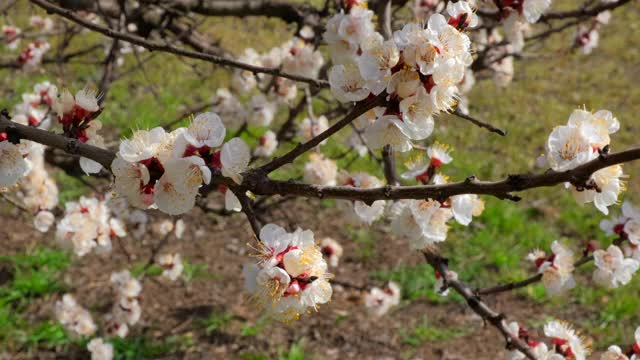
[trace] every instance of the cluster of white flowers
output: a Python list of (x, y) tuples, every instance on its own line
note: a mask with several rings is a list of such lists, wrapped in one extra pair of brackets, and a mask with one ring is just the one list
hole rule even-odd
[(376, 317), (380, 317), (387, 313), (393, 306), (397, 306), (399, 304), (401, 297), (400, 287), (396, 283), (391, 281), (387, 285), (385, 288), (373, 287), (367, 294), (366, 292), (363, 298), (364, 304), (367, 310)]
[(126, 236), (126, 232), (123, 222), (113, 216), (105, 201), (94, 198), (81, 197), (77, 202), (70, 201), (65, 204), (65, 216), (57, 223), (56, 239), (63, 247), (72, 248), (76, 255), (83, 256), (95, 249), (98, 252), (110, 252), (112, 248), (112, 244), (111, 240), (116, 237), (122, 237)]
[(542, 282), (545, 288), (550, 295), (556, 295), (575, 287), (575, 281), (573, 277), (574, 265), (574, 255), (572, 251), (558, 241), (554, 241), (551, 246), (552, 255), (547, 256), (543, 250), (535, 250), (527, 255), (527, 259), (535, 264), (538, 273), (542, 274)]
[(430, 136), (434, 127), (433, 116), (453, 108), (459, 93), (458, 84), (462, 82), (467, 67), (471, 64), (470, 39), (462, 30), (477, 23), (477, 19), (468, 3), (460, 1), (455, 4), (451, 2), (447, 8), (449, 21), (441, 14), (432, 14), (425, 29), (421, 24), (411, 23), (393, 34), (393, 38), (386, 40), (374, 30), (373, 13), (360, 4), (353, 5), (347, 14), (342, 12), (335, 15), (328, 21), (323, 39), (328, 43), (334, 65), (329, 71), (329, 80), (333, 94), (339, 101), (347, 102), (361, 101), (372, 95), (387, 94), (387, 105), (364, 131), (370, 147), (380, 148), (388, 144), (398, 151), (404, 152), (412, 148), (411, 140), (422, 140)]
[(115, 188), (118, 193), (125, 196), (131, 205), (140, 208), (156, 207), (163, 212), (173, 215), (182, 214), (193, 208), (199, 188), (204, 184), (209, 184), (211, 177), (211, 168), (219, 170), (223, 176), (231, 178), (239, 185), (242, 181), (242, 172), (246, 170), (251, 157), (250, 150), (247, 144), (239, 138), (233, 138), (222, 145), (227, 131), (216, 113), (204, 113), (196, 116), (188, 128), (180, 128), (168, 133), (161, 127), (136, 131), (131, 138), (122, 141), (116, 158), (111, 167), (115, 177)]
[[(405, 200), (396, 201), (390, 209), (390, 216), (392, 220), (391, 228), (394, 234), (408, 239), (412, 248), (417, 249), (422, 249), (427, 246), (446, 240), (449, 227), (446, 223), (453, 218), (459, 223), (466, 226), (471, 223), (473, 216), (478, 216), (484, 211), (484, 203), (476, 194), (463, 194), (453, 196), (447, 199)], [(423, 153), (409, 161), (406, 165), (409, 170), (400, 176), (405, 179), (414, 179), (424, 184), (432, 183), (438, 185), (448, 183), (448, 178), (436, 172), (445, 164), (450, 163), (453, 159), (449, 153), (449, 147), (436, 142)]]
[[(566, 125), (555, 127), (549, 137), (547, 144), (547, 160), (553, 170), (560, 171), (570, 170), (598, 157), (601, 151), (609, 151), (610, 134), (617, 132), (621, 126), (618, 121), (608, 110), (601, 110), (594, 113), (578, 109), (572, 113)], [(608, 206), (615, 204), (619, 195), (625, 188), (622, 180), (623, 174), (621, 165), (615, 165), (596, 171), (585, 184), (571, 185), (567, 183), (567, 187), (571, 187), (573, 195), (580, 204), (593, 202), (597, 209), (608, 215)]]
[(62, 299), (56, 302), (54, 311), (57, 319), (64, 327), (74, 335), (83, 336), (89, 336), (94, 334), (96, 330), (96, 326), (89, 312), (76, 302), (73, 296), (69, 294), (64, 294)]
[(332, 289), (328, 281), (331, 276), (327, 271), (327, 264), (323, 258), (320, 248), (315, 242), (313, 232), (299, 229), (291, 234), (279, 226), (272, 224), (267, 224), (261, 229), (258, 247), (260, 261), (256, 264), (248, 264), (244, 266), (243, 271), (246, 289), (253, 294), (253, 299), (258, 307), (265, 310), (269, 315), (279, 320), (288, 321), (298, 319), (302, 313), (307, 312), (310, 308), (317, 309), (318, 305), (326, 303), (331, 299)]
[(155, 260), (158, 265), (163, 269), (162, 276), (174, 281), (178, 279), (182, 273), (184, 266), (182, 262), (180, 254), (176, 253), (170, 253), (166, 254), (162, 254), (157, 256)]
[[(259, 54), (253, 49), (248, 47), (238, 60), (251, 65), (270, 68), (281, 68), (283, 72), (295, 75), (317, 78), (324, 61), (321, 53), (315, 49), (313, 42), (314, 34), (310, 27), (306, 26), (301, 29), (299, 35), (263, 54)], [(286, 103), (295, 98), (297, 91), (296, 83), (288, 79), (279, 77), (274, 79), (271, 75), (261, 74), (256, 74), (246, 70), (237, 70), (232, 79), (232, 86), (237, 92), (246, 93), (260, 84), (260, 88), (274, 87), (271, 93), (278, 102)]]
[(273, 131), (269, 130), (261, 136), (259, 140), (259, 144), (255, 147), (254, 152), (254, 156), (259, 157), (268, 157), (272, 155), (275, 151), (278, 145), (277, 135)]
[(33, 88), (33, 92), (22, 94), (22, 101), (14, 106), (12, 121), (25, 125), (42, 128), (46, 130), (50, 128), (52, 120), (52, 107), (58, 96), (58, 90), (56, 86), (47, 81), (35, 84)]
[(142, 290), (142, 285), (136, 278), (132, 277), (128, 270), (124, 270), (120, 272), (112, 273), (110, 279), (116, 291), (116, 301), (110, 314), (106, 315), (106, 330), (109, 334), (118, 336), (123, 338), (129, 333), (129, 326), (135, 325), (139, 320), (141, 316), (140, 294)]

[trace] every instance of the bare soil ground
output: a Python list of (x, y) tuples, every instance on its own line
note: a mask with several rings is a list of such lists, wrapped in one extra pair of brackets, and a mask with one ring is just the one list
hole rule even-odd
[[(282, 211), (294, 224), (311, 224), (313, 218), (320, 218), (325, 226), (321, 229), (314, 229), (317, 239), (327, 236), (339, 239), (346, 250), (339, 267), (334, 270), (336, 280), (355, 287), (335, 285), (333, 300), (317, 312), (290, 324), (268, 323), (254, 336), (240, 336), (243, 325), (260, 323), (259, 313), (252, 308), (243, 290), (242, 267), (252, 250), (247, 244), (253, 241), (250, 229), (242, 215), (225, 218), (213, 217), (196, 210), (185, 217), (187, 231), (182, 240), (173, 240), (163, 250), (179, 252), (192, 263), (206, 265), (211, 276), (187, 282), (179, 281), (173, 283), (161, 278), (144, 278), (143, 283), (143, 314), (141, 322), (133, 328), (133, 334), (142, 334), (157, 339), (178, 336), (191, 339), (190, 344), (162, 358), (208, 359), (247, 358), (249, 354), (276, 355), (294, 343), (302, 343), (306, 359), (495, 359), (504, 357), (504, 342), (497, 331), (474, 314), (462, 303), (437, 304), (422, 300), (403, 303), (381, 319), (368, 315), (361, 302), (361, 292), (357, 287), (368, 288), (374, 284), (369, 275), (373, 272), (403, 264), (418, 264), (423, 260), (419, 253), (409, 252), (404, 242), (387, 234), (379, 226), (369, 229), (378, 233), (374, 258), (364, 261), (356, 256), (357, 247), (348, 237), (343, 219), (337, 210), (321, 208), (316, 202), (299, 201)], [(148, 260), (152, 246), (161, 239), (148, 239), (140, 243), (128, 238), (121, 245), (115, 244), (113, 253), (105, 256), (91, 255), (75, 260), (64, 276), (64, 282), (81, 301), (96, 314), (107, 312), (113, 298), (108, 280), (110, 273)], [(1, 219), (0, 246), (5, 254), (17, 253), (34, 246), (55, 246), (52, 233), (37, 236), (26, 219), (10, 214)], [(552, 316), (554, 311), (567, 320), (577, 309), (542, 309), (540, 305), (511, 294), (484, 299), (493, 307), (514, 319), (543, 323), (542, 312)], [(443, 333), (438, 341), (410, 344), (401, 336), (426, 320), (435, 329), (442, 329)], [(51, 318), (57, 296), (49, 296), (30, 307), (30, 322)], [(213, 312), (233, 314), (233, 319), (223, 329), (207, 334), (200, 324)], [(65, 353), (45, 352), (15, 354), (16, 358), (84, 358), (87, 354), (81, 349), (67, 349)], [(288, 221), (272, 219), (286, 226)]]

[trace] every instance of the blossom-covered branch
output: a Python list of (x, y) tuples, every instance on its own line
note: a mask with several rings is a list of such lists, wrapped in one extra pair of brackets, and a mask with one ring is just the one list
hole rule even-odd
[(128, 42), (143, 47), (152, 51), (161, 51), (191, 58), (198, 59), (225, 66), (233, 67), (245, 70), (256, 74), (262, 73), (307, 83), (320, 87), (329, 85), (325, 80), (314, 79), (303, 76), (285, 73), (276, 68), (268, 68), (256, 66), (223, 57), (201, 52), (192, 51), (174, 46), (169, 44), (165, 44), (145, 39), (139, 36), (128, 33), (119, 32), (104, 26), (89, 21), (78, 15), (73, 11), (64, 8), (51, 3), (45, 0), (29, 0), (33, 3), (39, 6), (49, 12), (57, 14), (82, 26), (106, 36)]

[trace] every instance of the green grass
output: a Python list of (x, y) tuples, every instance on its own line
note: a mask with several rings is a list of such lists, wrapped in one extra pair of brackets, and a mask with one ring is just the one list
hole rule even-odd
[(450, 328), (440, 326), (436, 326), (427, 321), (425, 317), (420, 322), (413, 327), (408, 329), (402, 327), (399, 331), (400, 337), (405, 344), (416, 347), (421, 345), (426, 342), (437, 342), (450, 340), (459, 337), (465, 336), (468, 332), (462, 329)]
[(70, 340), (60, 325), (49, 321), (33, 324), (24, 316), (30, 305), (36, 300), (50, 295), (63, 292), (65, 288), (60, 281), (62, 273), (70, 264), (69, 256), (61, 251), (39, 248), (23, 254), (0, 256), (0, 263), (8, 274), (8, 281), (0, 287), (0, 343), (8, 348), (23, 347), (31, 348), (38, 346), (49, 348), (67, 344)]

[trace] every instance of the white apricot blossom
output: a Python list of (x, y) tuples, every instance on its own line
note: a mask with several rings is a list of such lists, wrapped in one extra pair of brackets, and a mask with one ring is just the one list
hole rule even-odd
[[(328, 119), (323, 115), (316, 118), (312, 118), (308, 117), (303, 120), (298, 129), (298, 136), (303, 143), (307, 142), (316, 136), (323, 132), (329, 128)], [(325, 139), (320, 145), (327, 143)]]
[(593, 255), (595, 264), (597, 268), (594, 272), (593, 277), (594, 281), (599, 284), (611, 288), (616, 288), (622, 285), (625, 285), (631, 281), (633, 274), (637, 271), (640, 266), (640, 261), (630, 258), (625, 258), (621, 249), (615, 245), (611, 245), (605, 250), (596, 250)]
[(253, 300), (258, 307), (263, 309), (271, 316), (279, 320), (286, 321), (297, 320), (303, 312), (307, 312), (309, 308), (317, 309), (318, 305), (328, 302), (332, 294), (332, 288), (328, 281), (331, 276), (327, 271), (327, 265), (322, 256), (322, 252), (315, 242), (313, 232), (299, 229), (292, 233), (288, 233), (282, 228), (274, 224), (267, 224), (260, 230), (258, 248), (260, 261), (256, 264), (245, 265), (243, 272), (245, 279), (245, 287), (253, 296)]
[(233, 138), (222, 146), (220, 158), (222, 175), (223, 175), (232, 179), (239, 185), (242, 181), (242, 177), (241, 173), (245, 171), (247, 168), (251, 158), (250, 150), (247, 144), (240, 138)]
[(533, 262), (537, 268), (538, 273), (542, 274), (542, 282), (545, 288), (550, 295), (558, 295), (574, 287), (576, 282), (573, 277), (574, 265), (574, 253), (558, 241), (554, 241), (551, 246), (552, 254), (547, 257), (544, 251), (538, 250), (534, 251), (527, 256), (527, 259)]
[(585, 360), (591, 351), (591, 346), (590, 341), (584, 338), (579, 332), (575, 330), (567, 323), (561, 321), (553, 320), (544, 325), (544, 334), (553, 339), (553, 343), (556, 345), (556, 349), (561, 355), (579, 360)]
[(170, 253), (158, 255), (156, 259), (156, 263), (163, 269), (162, 276), (174, 281), (179, 278), (182, 273), (184, 266), (182, 262), (180, 254), (176, 253)]
[(337, 170), (338, 170), (336, 162), (333, 160), (325, 158), (321, 153), (313, 153), (309, 155), (309, 161), (304, 168), (304, 181), (310, 184), (314, 184), (326, 186), (332, 186), (336, 185)]
[(264, 157), (269, 157), (274, 153), (277, 148), (278, 144), (277, 135), (273, 131), (269, 130), (260, 137), (258, 146), (254, 149), (253, 156)]
[(364, 295), (363, 299), (365, 307), (370, 313), (377, 317), (380, 317), (387, 313), (391, 308), (399, 304), (401, 296), (400, 287), (394, 282), (390, 281), (385, 288), (373, 287), (369, 292)]

